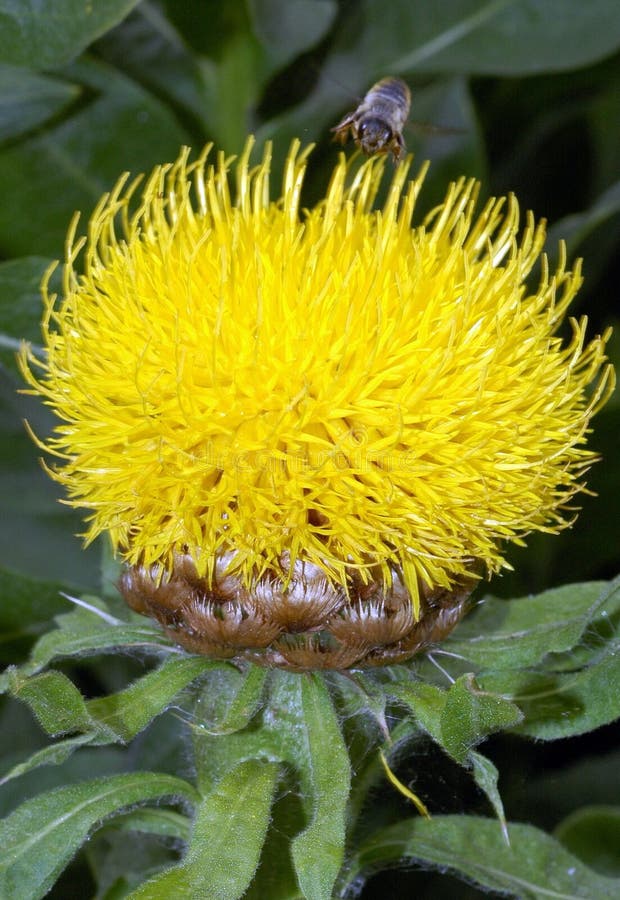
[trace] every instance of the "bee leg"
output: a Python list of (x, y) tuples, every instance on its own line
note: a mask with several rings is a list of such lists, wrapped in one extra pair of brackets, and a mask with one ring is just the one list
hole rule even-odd
[(353, 113), (350, 113), (342, 119), (338, 124), (329, 130), (335, 134), (333, 140), (343, 144), (345, 144), (349, 137), (349, 132), (354, 133), (355, 123), (355, 118)]
[(406, 149), (404, 140), (401, 134), (395, 134), (393, 140), (391, 148), (394, 163), (398, 164), (405, 153)]

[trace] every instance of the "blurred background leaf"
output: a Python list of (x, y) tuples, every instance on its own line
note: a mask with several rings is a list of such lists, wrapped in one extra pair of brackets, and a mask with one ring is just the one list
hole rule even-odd
[(36, 4), (24, 3), (19, 0), (0, 0), (0, 59), (10, 63), (44, 69), (64, 64), (81, 52), (96, 38), (119, 22), (136, 4), (139, 0), (106, 0), (106, 4), (84, 3), (80, 0), (42, 0)]
[(601, 874), (616, 878), (620, 878), (620, 806), (601, 805), (584, 807), (564, 819), (556, 828), (555, 835), (568, 850)]
[(78, 97), (77, 87), (38, 74), (26, 69), (1, 64), (0, 72), (0, 141), (18, 138), (56, 115), (66, 106)]

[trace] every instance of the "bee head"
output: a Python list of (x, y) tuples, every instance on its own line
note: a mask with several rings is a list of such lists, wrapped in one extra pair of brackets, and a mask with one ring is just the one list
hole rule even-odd
[(393, 131), (385, 120), (377, 117), (368, 117), (363, 120), (358, 129), (358, 137), (362, 150), (368, 155), (384, 151), (390, 146), (393, 139)]

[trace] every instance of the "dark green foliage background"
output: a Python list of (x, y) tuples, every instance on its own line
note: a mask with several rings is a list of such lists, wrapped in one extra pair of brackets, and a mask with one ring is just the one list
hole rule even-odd
[[(81, 530), (80, 516), (58, 503), (59, 492), (40, 468), (37, 450), (22, 428), (26, 417), (40, 435), (51, 425), (48, 411), (20, 393), (14, 354), (21, 338), (39, 341), (40, 279), (50, 261), (61, 256), (67, 227), (76, 208), (86, 215), (125, 169), (138, 173), (175, 158), (182, 143), (198, 149), (208, 140), (232, 154), (240, 151), (248, 131), (274, 142), (276, 172), (294, 135), (315, 144), (306, 187), (307, 205), (321, 195), (337, 153), (328, 130), (380, 76), (404, 76), (413, 90), (412, 118), (453, 129), (444, 135), (412, 124), (405, 137), (416, 161), (433, 160), (421, 208), (435, 204), (454, 175), (477, 175), (486, 195), (511, 191), (549, 225), (548, 253), (556, 258), (558, 239), (566, 238), (570, 257), (584, 256), (585, 283), (572, 310), (589, 317), (592, 334), (618, 322), (620, 219), (620, 9), (616, 0), (450, 0), (433, 4), (406, 0), (192, 0), (160, 2), (45, 0), (37, 4), (0, 0), (0, 497), (0, 654), (2, 664), (23, 663), (35, 639), (51, 629), (53, 617), (71, 609), (59, 591), (107, 595), (115, 611), (114, 568), (101, 545), (84, 551), (74, 535)], [(561, 638), (553, 622), (538, 647), (508, 642), (490, 665), (499, 644), (481, 648), (480, 669), (492, 668), (485, 689), (501, 695), (515, 684), (496, 661), (507, 658), (523, 668), (540, 667), (524, 680), (526, 692), (543, 694), (559, 671), (545, 672), (542, 649), (567, 654), (565, 669), (583, 713), (583, 728), (561, 729), (562, 717), (541, 709), (523, 725), (495, 724), (483, 752), (497, 764), (507, 817), (557, 834), (564, 846), (601, 875), (620, 878), (620, 730), (611, 721), (605, 697), (620, 693), (620, 675), (612, 665), (617, 610), (614, 604)], [(46, 789), (68, 790), (88, 778), (116, 774), (119, 795), (131, 796), (133, 770), (190, 777), (191, 765), (177, 738), (180, 722), (169, 712), (145, 730), (141, 722), (117, 727), (124, 741), (139, 735), (127, 750), (110, 744), (73, 685), (90, 699), (119, 691), (149, 668), (138, 655), (114, 655), (57, 664), (52, 679), (30, 686), (63, 703), (91, 734), (91, 745), (60, 763), (39, 767), (0, 787), (2, 815)], [(617, 393), (597, 419), (591, 443), (603, 456), (588, 480), (597, 497), (584, 497), (579, 522), (560, 536), (536, 536), (510, 554), (515, 569), (490, 585), (494, 596), (513, 597), (572, 582), (611, 579), (620, 569), (620, 404)], [(179, 858), (188, 823), (178, 807), (145, 826), (130, 855), (125, 842), (135, 810), (101, 833), (60, 879), (50, 896), (119, 899), (140, 882), (137, 875)], [(444, 819), (435, 826), (446, 846), (463, 847), (454, 813), (491, 814), (484, 796), (463, 773), (457, 751), (442, 732), (442, 752), (426, 739), (398, 770)], [(376, 896), (475, 897), (478, 891), (435, 871), (412, 870), (375, 874), (360, 894), (366, 900)], [(0, 777), (49, 742), (26, 707), (12, 698), (0, 710)], [(390, 787), (373, 792), (365, 833), (410, 813)], [(252, 795), (260, 818), (276, 771), (244, 763), (230, 797), (244, 784), (264, 786)], [(475, 867), (490, 822), (470, 826), (481, 842), (459, 868), (463, 876), (498, 891), (509, 887), (482, 880)], [(452, 650), (462, 652), (474, 628), (498, 629), (492, 606), (489, 624), (474, 618), (455, 633)], [(353, 865), (383, 867), (397, 858), (365, 848)], [(523, 831), (512, 840), (526, 854), (538, 845), (543, 869), (547, 847)], [(394, 835), (390, 853), (406, 856), (410, 832)], [(578, 668), (599, 640), (601, 667)], [(424, 864), (445, 870), (452, 860), (428, 853)], [(153, 780), (152, 797), (184, 791)], [(620, 329), (616, 328), (609, 354), (620, 362)], [(543, 623), (545, 604), (532, 609), (531, 623)], [(283, 830), (295, 811), (279, 804)], [(45, 730), (45, 712), (26, 698)], [(277, 859), (277, 842), (270, 840), (266, 859)], [(84, 835), (106, 812), (83, 822)], [(251, 835), (228, 838), (251, 843)]]

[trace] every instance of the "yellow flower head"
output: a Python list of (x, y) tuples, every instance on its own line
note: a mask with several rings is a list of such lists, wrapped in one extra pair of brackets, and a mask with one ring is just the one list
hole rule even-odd
[(137, 202), (137, 184), (123, 178), (92, 214), (86, 238), (75, 241), (75, 224), (69, 235), (62, 301), (45, 291), (44, 362), (25, 348), (20, 359), (27, 379), (61, 420), (45, 448), (65, 462), (53, 474), (67, 489), (71, 504), (90, 510), (87, 539), (106, 531), (126, 561), (165, 578), (179, 559), (190, 560), (199, 578), (214, 579), (219, 560), (248, 590), (270, 571), (286, 578), (301, 563), (317, 568), (331, 584), (346, 585), (352, 571), (362, 584), (379, 574), (388, 583), (401, 576), (419, 612), (419, 585), (445, 589), (483, 568), (492, 573), (504, 564), (503, 545), (534, 530), (557, 530), (593, 456), (584, 446), (590, 418), (609, 393), (614, 375), (604, 364), (604, 335), (585, 345), (585, 321), (571, 321), (572, 338), (565, 343), (556, 332), (581, 281), (579, 266), (567, 272), (564, 258), (551, 276), (544, 257), (537, 286), (525, 281), (542, 254), (545, 231), (530, 215), (518, 240), (519, 210), (515, 198), (491, 200), (475, 215), (476, 183), (463, 179), (450, 186), (444, 202), (415, 227), (410, 223), (423, 175), (407, 183), (407, 165), (398, 166), (383, 209), (371, 208), (384, 164), (370, 159), (351, 180), (344, 158), (336, 166), (325, 199), (309, 212), (298, 208), (307, 154), (293, 144), (287, 161), (280, 200), (270, 200), (268, 149), (258, 167), (249, 167), (250, 143), (233, 168), (221, 154), (211, 166), (206, 151), (192, 164), (185, 150), (174, 164), (155, 168)]

